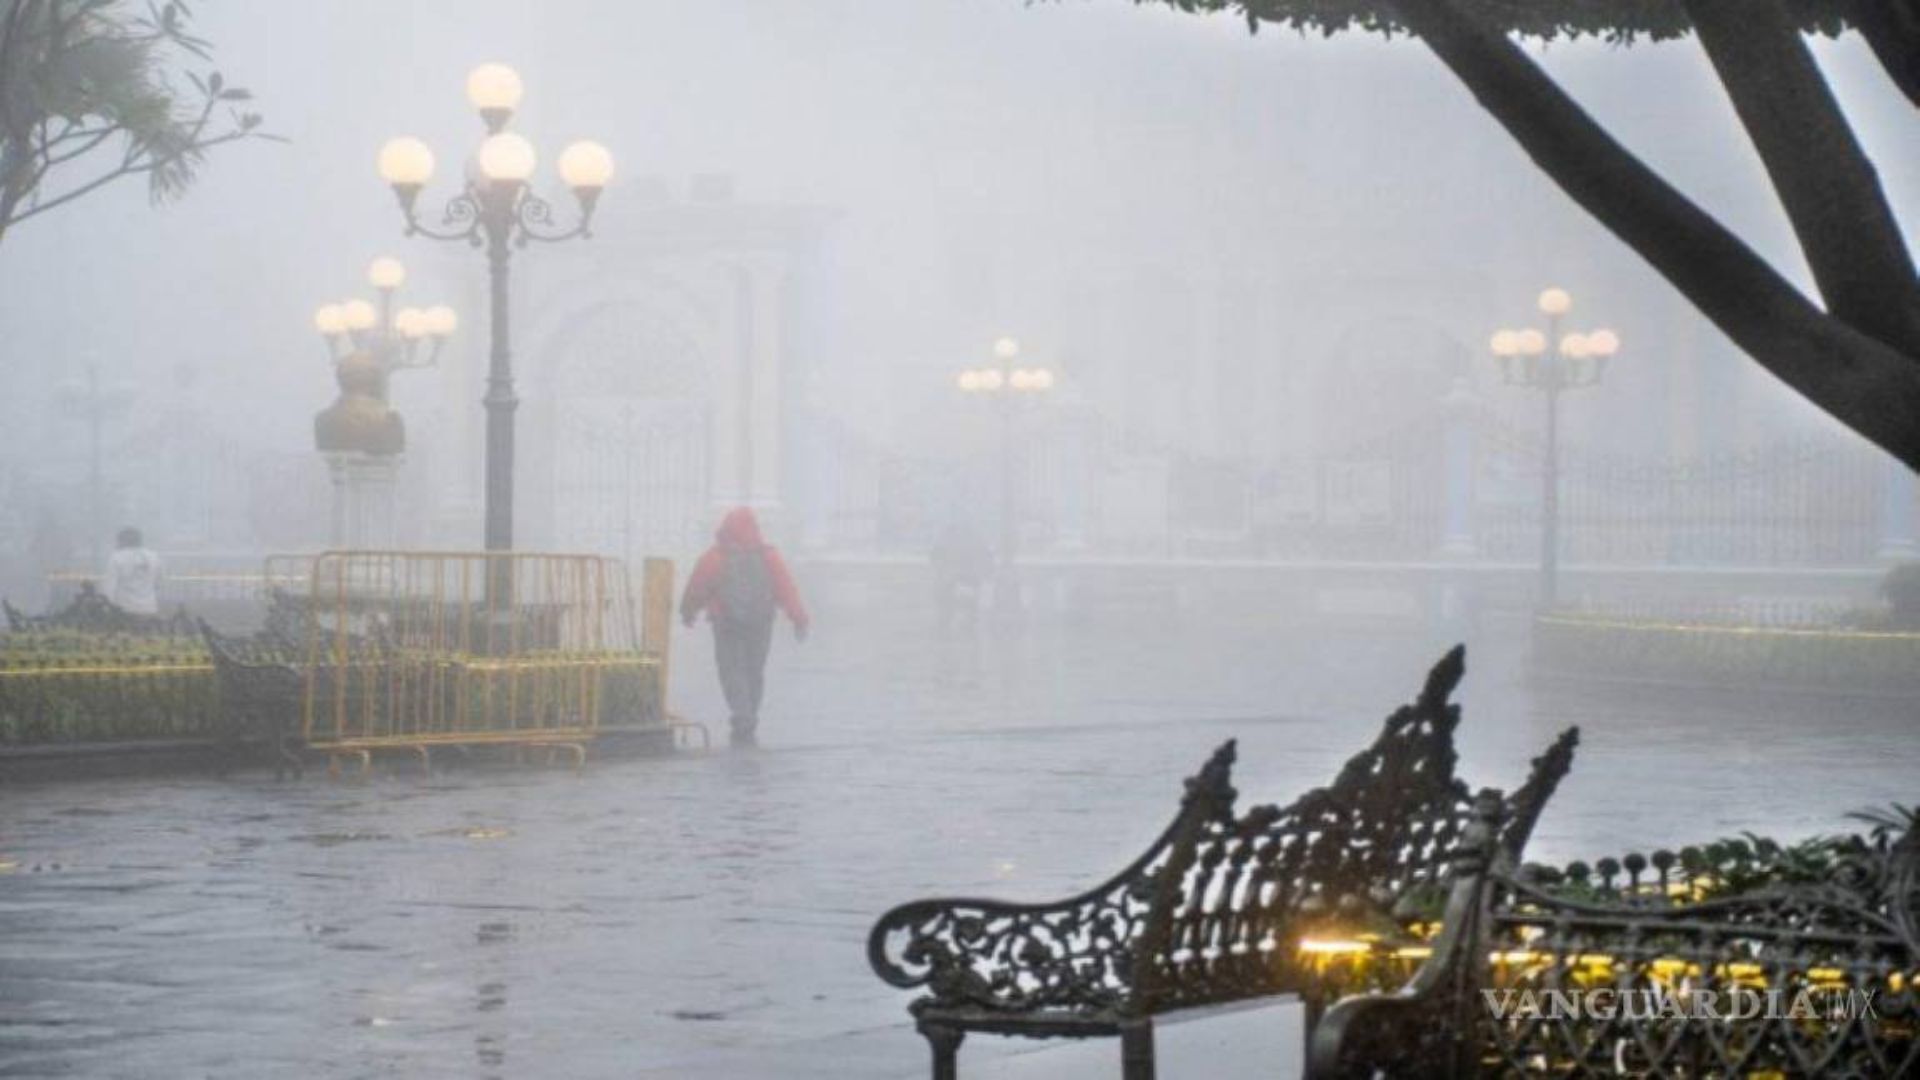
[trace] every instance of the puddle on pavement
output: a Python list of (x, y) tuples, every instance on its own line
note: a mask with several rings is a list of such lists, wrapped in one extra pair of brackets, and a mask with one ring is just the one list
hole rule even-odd
[(515, 932), (514, 924), (507, 922), (490, 922), (481, 924), (476, 930), (476, 941), (481, 944), (490, 944), (514, 940)]
[(290, 841), (298, 843), (308, 843), (322, 847), (327, 847), (350, 843), (369, 841), (381, 841), (392, 839), (388, 834), (366, 831), (345, 831), (301, 834), (290, 837)]
[(67, 865), (59, 862), (37, 862), (25, 863), (9, 860), (0, 860), (0, 874), (24, 873), (33, 874), (60, 872), (67, 869)]
[(427, 837), (458, 837), (473, 840), (493, 840), (509, 838), (514, 835), (513, 830), (503, 827), (467, 826), (435, 830), (421, 834)]

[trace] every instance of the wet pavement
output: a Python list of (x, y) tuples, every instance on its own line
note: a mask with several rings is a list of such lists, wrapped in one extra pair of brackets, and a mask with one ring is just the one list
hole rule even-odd
[[(874, 979), (864, 960), (865, 930), (891, 903), (932, 893), (1055, 899), (1113, 872), (1148, 842), (1175, 807), (1180, 782), (1222, 738), (1239, 737), (1243, 800), (1283, 800), (1324, 781), (1416, 687), (1447, 635), (1431, 628), (1267, 626), (1218, 619), (1147, 631), (1123, 621), (937, 632), (899, 617), (890, 622), (825, 621), (805, 648), (778, 645), (762, 750), (541, 769), (450, 771), (422, 779), (403, 767), (362, 782), (187, 778), (13, 786), (0, 797), (0, 1076), (812, 1077), (897, 1078), (924, 1074), (924, 1047), (904, 1023), (906, 997)], [(1714, 837), (1746, 828), (1791, 837), (1840, 827), (1844, 811), (1911, 798), (1920, 767), (1920, 725), (1910, 704), (1526, 683), (1518, 649), (1494, 635), (1470, 659), (1461, 765), (1469, 782), (1511, 787), (1560, 725), (1585, 726), (1579, 762), (1538, 830), (1534, 853), (1557, 858)], [(692, 716), (717, 721), (717, 700), (697, 637), (678, 656), (675, 701)], [(970, 1066), (1033, 1044), (975, 1038), (962, 1056)]]

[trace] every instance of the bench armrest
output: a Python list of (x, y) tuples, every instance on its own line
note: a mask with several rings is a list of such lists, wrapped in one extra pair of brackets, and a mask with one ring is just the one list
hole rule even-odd
[(1151, 892), (1118, 880), (1095, 892), (1052, 904), (1019, 904), (977, 899), (928, 899), (901, 905), (880, 918), (869, 935), (868, 959), (875, 972), (888, 983), (900, 988), (927, 988), (929, 1004), (1021, 1012), (1050, 1007), (1099, 1008), (1116, 1005), (1127, 997), (1133, 944), (1141, 938), (1150, 909)]
[(1416, 995), (1404, 990), (1391, 994), (1345, 998), (1328, 1011), (1315, 1028), (1308, 1042), (1307, 1080), (1371, 1080), (1375, 1077), (1436, 1076), (1453, 1075), (1446, 1063), (1456, 1060), (1459, 1036), (1454, 1027), (1454, 1011), (1444, 995)]
[(1309, 1034), (1306, 1076), (1309, 1080), (1345, 1080), (1377, 1076), (1451, 1076), (1470, 1024), (1462, 1009), (1478, 1003), (1462, 1001), (1461, 990), (1471, 982), (1471, 949), (1476, 934), (1472, 926), (1484, 893), (1484, 877), (1475, 875), (1455, 882), (1450, 895), (1445, 926), (1433, 952), (1404, 988), (1388, 993), (1346, 997), (1331, 1007)]
[(1230, 739), (1188, 780), (1178, 815), (1144, 852), (1108, 881), (1076, 896), (1052, 903), (1024, 904), (982, 899), (927, 899), (900, 905), (879, 918), (868, 938), (868, 963), (885, 982), (904, 989), (926, 987), (929, 995), (916, 1004), (1020, 1012), (1049, 1008), (1100, 1010), (1127, 1004), (1138, 991), (1139, 959), (1165, 947), (1168, 920), (1181, 883), (1192, 863), (1196, 838), (1209, 823), (1231, 820), (1234, 795), (1229, 779), (1236, 746)]
[(1387, 993), (1346, 997), (1332, 1006), (1308, 1034), (1307, 1080), (1344, 1080), (1377, 1076), (1449, 1076), (1462, 1071), (1461, 1055), (1473, 1026), (1471, 1012), (1480, 1002), (1466, 1000), (1475, 979), (1476, 950), (1480, 945), (1491, 866), (1497, 849), (1504, 808), (1499, 792), (1485, 789), (1475, 798), (1474, 817), (1453, 857), (1455, 874), (1449, 889), (1441, 931), (1433, 942), (1432, 951), (1402, 989)]

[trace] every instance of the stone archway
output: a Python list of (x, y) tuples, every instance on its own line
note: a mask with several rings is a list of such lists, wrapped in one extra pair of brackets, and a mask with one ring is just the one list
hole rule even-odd
[(550, 541), (556, 549), (620, 556), (633, 565), (648, 554), (682, 555), (705, 543), (712, 501), (713, 393), (710, 374), (717, 349), (710, 320), (690, 301), (669, 287), (649, 289), (649, 298), (605, 302), (578, 315), (547, 351), (552, 363), (545, 393), (550, 464)]

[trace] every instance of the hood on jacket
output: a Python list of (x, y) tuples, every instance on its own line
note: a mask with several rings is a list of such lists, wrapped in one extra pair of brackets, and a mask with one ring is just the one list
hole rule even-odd
[(747, 507), (736, 507), (727, 513), (716, 533), (716, 542), (724, 547), (746, 550), (758, 549), (766, 546), (754, 511)]

